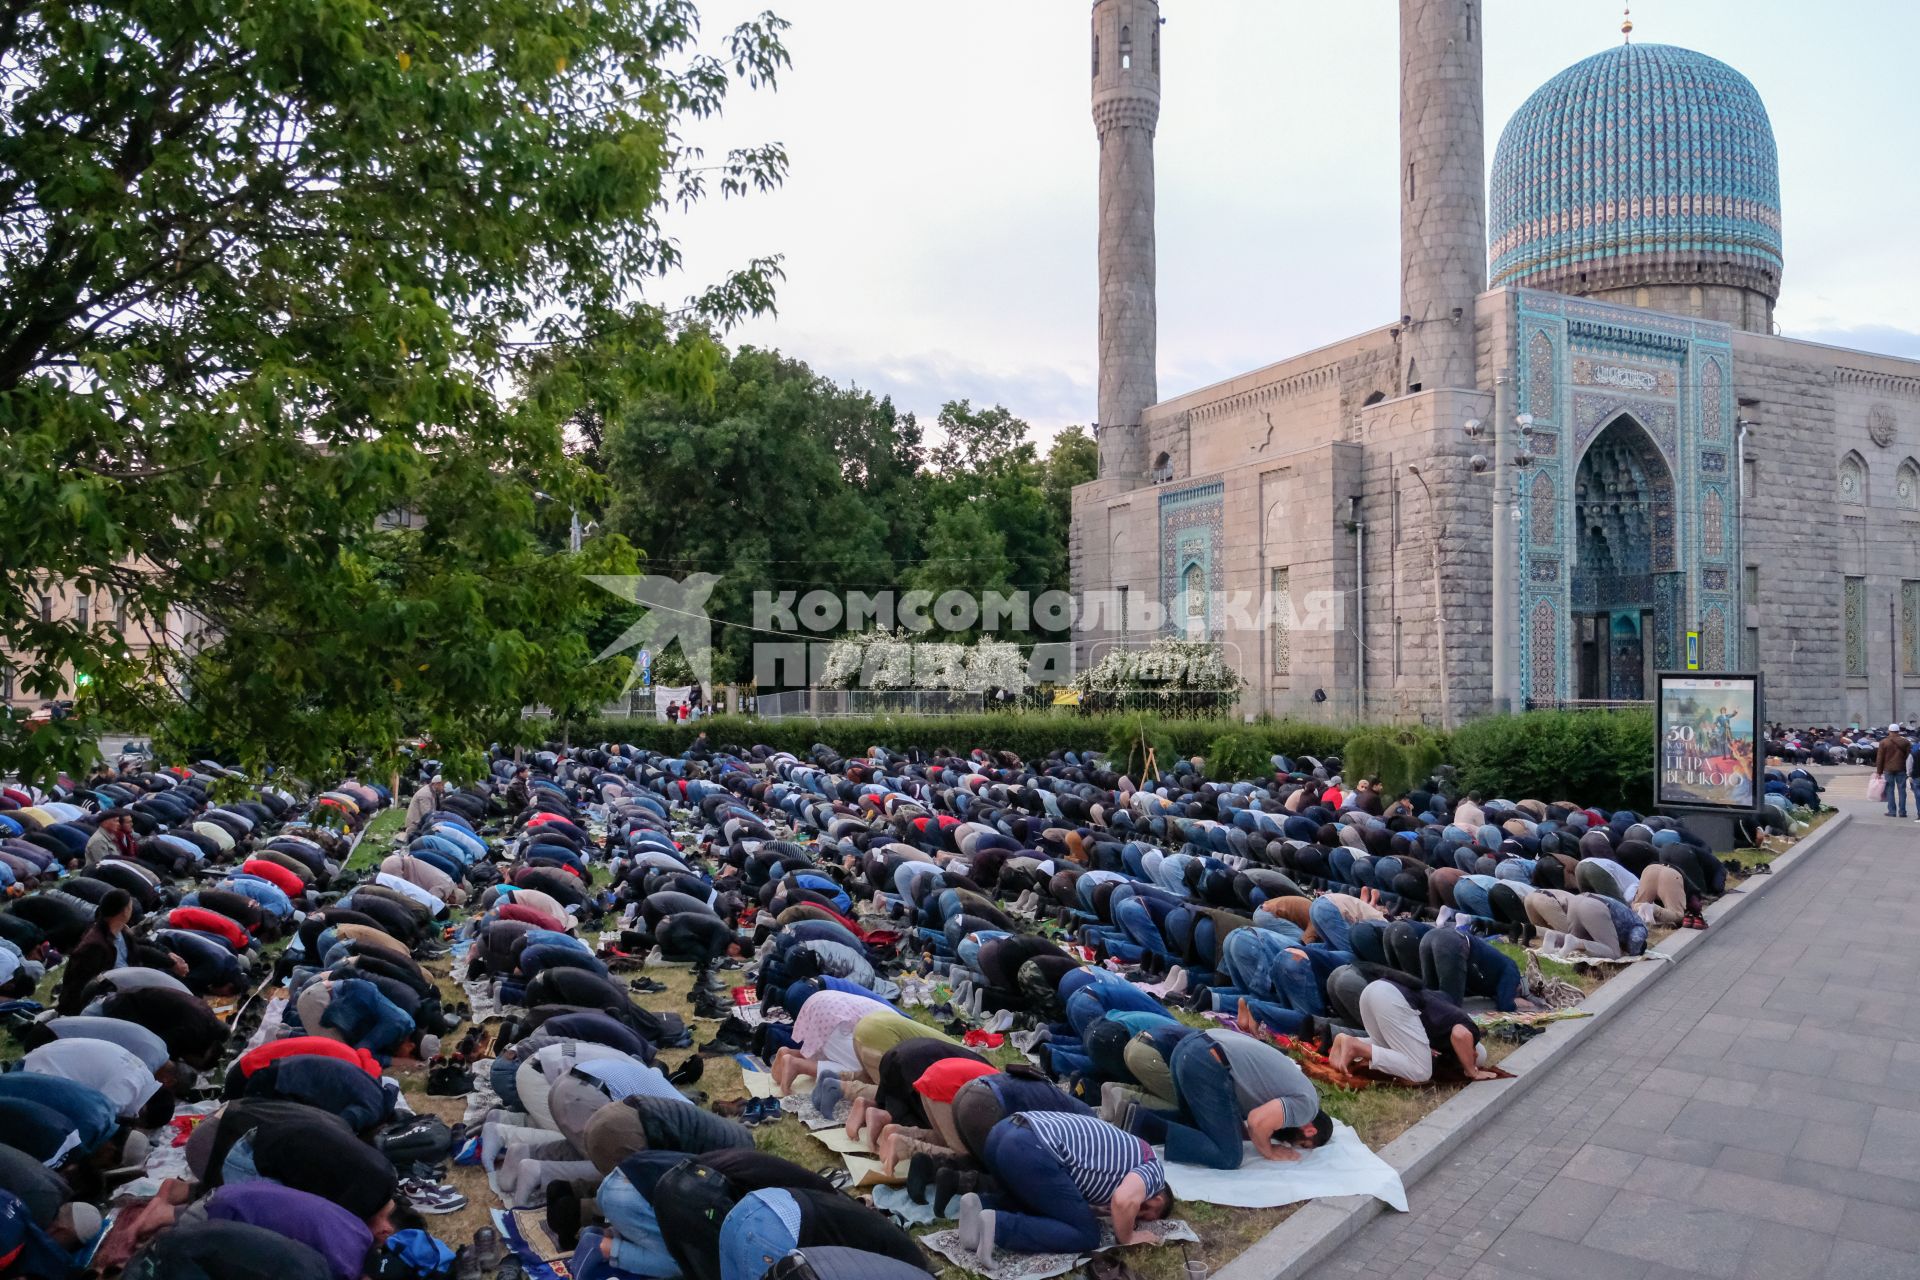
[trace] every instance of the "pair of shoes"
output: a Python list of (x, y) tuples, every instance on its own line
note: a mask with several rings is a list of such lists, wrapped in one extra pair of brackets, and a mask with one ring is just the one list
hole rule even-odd
[(429, 1069), (426, 1091), (430, 1096), (461, 1096), (473, 1092), (476, 1082), (472, 1071), (456, 1063), (448, 1061), (442, 1061)]
[(453, 1187), (442, 1183), (411, 1179), (400, 1182), (399, 1193), (411, 1207), (425, 1215), (441, 1215), (455, 1213), (467, 1207), (468, 1199)]
[(664, 984), (644, 975), (630, 980), (628, 984), (630, 990), (642, 993), (650, 994), (663, 992), (668, 989)]
[(974, 1254), (982, 1267), (991, 1266), (994, 1254), (996, 1216), (994, 1211), (985, 1209), (978, 1194), (969, 1193), (961, 1197), (959, 1205), (958, 1230), (961, 1247)]
[(778, 1098), (753, 1098), (747, 1101), (737, 1118), (749, 1127), (756, 1127), (779, 1120), (786, 1114)]

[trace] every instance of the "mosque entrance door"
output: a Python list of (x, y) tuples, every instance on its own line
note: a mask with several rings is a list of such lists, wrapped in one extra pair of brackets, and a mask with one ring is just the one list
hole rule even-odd
[(1595, 437), (1579, 465), (1575, 487), (1575, 561), (1572, 584), (1578, 698), (1585, 700), (1632, 701), (1649, 697), (1654, 669), (1670, 661), (1674, 608), (1675, 531), (1672, 474), (1655, 443), (1635, 420), (1623, 414)]

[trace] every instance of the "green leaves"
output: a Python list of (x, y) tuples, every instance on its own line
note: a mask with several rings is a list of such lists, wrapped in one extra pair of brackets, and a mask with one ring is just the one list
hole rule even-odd
[[(0, 494), (0, 567), (14, 585), (83, 579), (128, 601), (129, 635), (40, 621), (23, 594), (0, 599), (0, 641), (29, 687), (57, 691), (68, 669), (115, 671), (90, 685), (82, 724), (47, 734), (0, 726), (0, 771), (76, 759), (85, 731), (161, 724), (181, 745), (314, 771), (426, 731), (452, 753), (516, 731), (523, 706), (586, 708), (626, 674), (617, 664), (594, 665), (584, 636), (604, 610), (579, 571), (623, 572), (632, 548), (608, 537), (578, 557), (553, 554), (530, 490), (590, 502), (596, 485), (566, 454), (564, 430), (605, 405), (709, 393), (716, 361), (712, 339), (647, 297), (676, 254), (661, 227), (685, 118), (716, 113), (736, 85), (768, 85), (786, 64), (778, 20), (763, 15), (726, 40), (724, 61), (700, 52), (691, 0), (479, 0), (459, 5), (365, 0), (117, 0), (94, 6), (27, 0), (0, 17)], [(778, 263), (762, 260), (719, 282), (703, 315), (727, 323), (770, 306)], [(786, 163), (777, 146), (730, 157), (728, 192), (777, 183)]]

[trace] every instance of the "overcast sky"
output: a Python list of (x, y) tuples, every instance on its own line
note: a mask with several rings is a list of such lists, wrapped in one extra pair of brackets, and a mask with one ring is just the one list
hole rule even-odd
[[(708, 206), (671, 224), (685, 251), (688, 279), (668, 282), (668, 301), (756, 254), (785, 255), (778, 316), (744, 325), (732, 340), (777, 348), (929, 417), (949, 398), (1001, 403), (1046, 429), (1091, 420), (1094, 406), (1096, 148), (1089, 112), (1088, 0), (704, 0), (709, 38), (768, 6), (790, 21), (793, 64), (776, 93), (739, 92), (723, 123), (692, 135), (710, 149), (776, 139), (789, 149), (793, 173), (782, 191)], [(1397, 315), (1397, 5), (1390, 0), (1166, 0), (1158, 155), (1159, 387), (1163, 399), (1389, 322)], [(1920, 357), (1920, 149), (1914, 145), (1914, 48), (1920, 45), (1920, 4), (1912, 0), (1647, 0), (1635, 6), (1636, 40), (1684, 45), (1723, 59), (1753, 81), (1770, 110), (1781, 151), (1786, 269), (1777, 321), (1788, 335)], [(1569, 64), (1619, 42), (1620, 5), (1612, 0), (1486, 0), (1488, 161), (1501, 128), (1531, 91)]]

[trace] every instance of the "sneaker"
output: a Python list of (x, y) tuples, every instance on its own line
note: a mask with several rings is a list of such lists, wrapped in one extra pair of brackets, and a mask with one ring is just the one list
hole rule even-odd
[(458, 1212), (466, 1208), (469, 1202), (467, 1198), (450, 1185), (426, 1182), (409, 1179), (401, 1183), (399, 1189), (401, 1195), (411, 1207), (426, 1215), (444, 1215)]

